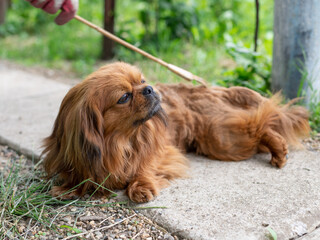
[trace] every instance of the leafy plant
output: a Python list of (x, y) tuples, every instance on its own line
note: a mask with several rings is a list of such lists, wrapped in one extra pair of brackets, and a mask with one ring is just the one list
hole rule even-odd
[(181, 1), (166, 0), (162, 1), (159, 1), (158, 9), (159, 13), (158, 15), (160, 21), (163, 21), (163, 28), (160, 30), (164, 31), (169, 32), (170, 39), (189, 38), (192, 36), (191, 32), (191, 28), (198, 25), (198, 14), (195, 7), (191, 5), (189, 5)]
[(226, 46), (227, 52), (232, 58), (236, 64), (235, 68), (224, 72), (222, 80), (218, 81), (219, 84), (226, 87), (233, 86), (244, 86), (254, 90), (262, 94), (270, 94), (271, 76), (271, 60), (267, 57), (243, 47), (240, 47), (232, 43), (228, 43)]
[[(319, 133), (320, 131), (320, 102), (315, 101), (311, 101), (309, 104), (310, 115), (309, 120), (310, 125), (313, 130)], [(317, 92), (318, 96), (320, 95), (319, 91), (318, 93)]]
[[(0, 25), (0, 36), (7, 36), (15, 34), (32, 34), (41, 32), (43, 28), (51, 19), (46, 16), (47, 14), (33, 7), (26, 1), (13, 1), (11, 5), (10, 14), (7, 15), (6, 24)], [(35, 24), (37, 24), (37, 28), (33, 28)]]
[[(137, 17), (134, 19), (127, 20), (125, 26), (117, 30), (117, 34), (128, 41), (134, 43), (139, 46), (143, 46), (147, 50), (151, 49), (152, 52), (156, 47), (157, 52), (162, 47), (166, 47), (168, 42), (176, 40), (182, 41), (180, 39), (188, 40), (192, 38), (192, 29), (198, 25), (198, 17), (197, 8), (192, 4), (187, 3), (189, 2), (178, 0), (180, 1), (166, 0), (161, 1), (151, 0), (137, 0), (133, 2), (137, 5)], [(130, 26), (134, 20), (135, 27)], [(143, 26), (137, 30), (136, 26)], [(131, 28), (128, 28), (128, 23)]]

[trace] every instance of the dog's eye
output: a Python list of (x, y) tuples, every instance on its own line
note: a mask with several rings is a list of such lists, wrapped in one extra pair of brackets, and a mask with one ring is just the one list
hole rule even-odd
[(131, 97), (131, 93), (125, 93), (118, 101), (117, 103), (119, 104), (123, 104), (129, 101)]
[(146, 82), (143, 78), (141, 81), (142, 85), (143, 84)]

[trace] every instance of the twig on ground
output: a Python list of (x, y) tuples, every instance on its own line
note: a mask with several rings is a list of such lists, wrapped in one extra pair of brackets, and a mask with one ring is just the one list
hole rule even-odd
[(57, 210), (60, 209), (62, 210), (58, 211), (59, 212), (55, 215), (50, 224), (49, 226), (50, 228), (55, 220), (66, 207), (72, 204), (77, 201), (79, 200), (77, 199), (73, 201), (57, 209)]
[(92, 221), (97, 221), (101, 220), (105, 221), (105, 217), (101, 216), (82, 216), (78, 219), (81, 221), (90, 221), (94, 220)]
[(81, 236), (86, 234), (91, 233), (98, 231), (107, 229), (112, 228), (112, 227), (121, 223), (137, 215), (136, 213), (120, 221), (110, 225), (102, 227), (95, 229), (94, 229), (84, 232), (70, 236), (69, 236), (63, 239), (65, 240), (70, 239), (72, 238)]
[(110, 216), (109, 217), (104, 219), (104, 220), (99, 223), (99, 226), (104, 222), (109, 219), (115, 216), (117, 214), (114, 214)]
[(132, 240), (136, 238), (137, 237), (142, 233), (143, 229), (139, 231), (132, 239)]

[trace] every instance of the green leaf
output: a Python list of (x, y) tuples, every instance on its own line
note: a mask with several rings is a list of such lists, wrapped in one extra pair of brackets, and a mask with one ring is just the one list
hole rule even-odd
[(70, 230), (75, 232), (76, 233), (82, 233), (82, 230), (76, 228), (66, 225), (61, 225), (60, 228), (66, 228)]
[(267, 229), (269, 232), (269, 239), (273, 240), (277, 240), (277, 235), (275, 231), (270, 227), (267, 228)]

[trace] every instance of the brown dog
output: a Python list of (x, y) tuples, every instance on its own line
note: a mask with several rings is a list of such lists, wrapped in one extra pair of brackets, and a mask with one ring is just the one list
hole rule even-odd
[(99, 69), (69, 91), (63, 100), (51, 136), (45, 139), (44, 166), (49, 178), (57, 175), (61, 185), (53, 188), (52, 193), (57, 196), (75, 187), (74, 191), (63, 196), (82, 195), (88, 191), (96, 191), (105, 195), (110, 190), (126, 188), (129, 198), (136, 202), (147, 202), (157, 195), (160, 189), (168, 185), (169, 180), (184, 176), (187, 169), (187, 161), (181, 152), (193, 151), (213, 159), (232, 161), (247, 159), (259, 151), (267, 151), (272, 153), (271, 164), (280, 167), (285, 166), (287, 151), (287, 144), (297, 144), (300, 136), (307, 135), (309, 131), (307, 111), (301, 107), (279, 106), (277, 98), (267, 99), (255, 92), (245, 88), (237, 87), (227, 89), (218, 87), (207, 88), (182, 85), (157, 85), (162, 97), (162, 105), (158, 91), (146, 84), (142, 74), (137, 68), (125, 63), (113, 63)]

